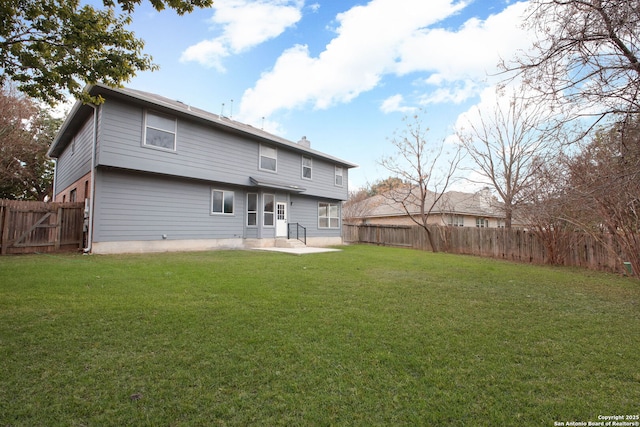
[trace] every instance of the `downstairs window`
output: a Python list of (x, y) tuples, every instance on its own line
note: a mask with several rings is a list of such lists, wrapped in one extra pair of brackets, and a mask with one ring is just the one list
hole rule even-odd
[(318, 212), (318, 228), (339, 228), (340, 224), (339, 212), (339, 208), (338, 204), (332, 203), (328, 203), (320, 202)]

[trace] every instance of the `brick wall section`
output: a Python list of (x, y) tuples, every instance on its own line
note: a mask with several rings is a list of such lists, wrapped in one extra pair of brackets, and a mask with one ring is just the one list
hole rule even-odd
[[(90, 197), (91, 193), (90, 185), (91, 179), (91, 173), (88, 173), (82, 177), (69, 186), (58, 193), (55, 197), (54, 202), (83, 202), (85, 199)], [(75, 196), (73, 193), (75, 190)]]

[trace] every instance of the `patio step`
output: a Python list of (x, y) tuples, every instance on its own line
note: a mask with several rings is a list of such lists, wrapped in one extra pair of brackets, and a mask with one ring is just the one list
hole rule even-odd
[(276, 238), (275, 245), (275, 247), (284, 248), (303, 248), (307, 246), (301, 241), (296, 239)]

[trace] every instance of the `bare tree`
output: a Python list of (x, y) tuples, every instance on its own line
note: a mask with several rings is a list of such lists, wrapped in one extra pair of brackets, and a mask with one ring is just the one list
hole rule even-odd
[(570, 218), (576, 218), (576, 211), (582, 208), (575, 201), (574, 194), (569, 191), (569, 175), (567, 171), (567, 158), (562, 155), (542, 160), (536, 159), (531, 185), (525, 188), (521, 197), (522, 204), (518, 212), (519, 218), (528, 229), (536, 235), (545, 246), (547, 253), (547, 263), (559, 265), (564, 263), (566, 255), (571, 243), (571, 236), (573, 232), (579, 229)]
[(537, 166), (541, 164), (545, 157), (557, 143), (558, 128), (553, 124), (553, 112), (545, 108), (544, 104), (537, 103), (524, 95), (525, 90), (521, 88), (507, 96), (498, 96), (496, 105), (491, 113), (485, 114), (477, 107), (475, 116), (468, 116), (466, 124), (459, 125), (457, 132), (459, 139), (475, 164), (475, 169), (482, 177), (479, 183), (492, 187), (497, 193), (499, 199), (503, 204), (505, 219), (505, 228), (511, 228), (513, 220), (514, 211), (521, 202), (521, 197), (525, 189), (532, 183)]
[(640, 90), (640, 0), (532, 0), (525, 25), (536, 32), (537, 40), (531, 51), (516, 58), (514, 62), (501, 64), (506, 71), (513, 71), (529, 85), (541, 93), (546, 99), (555, 101), (556, 105), (572, 109), (571, 118), (593, 116), (597, 121), (612, 114), (634, 114), (640, 112), (639, 94)]
[(372, 207), (370, 201), (370, 190), (366, 188), (363, 188), (356, 191), (350, 191), (348, 199), (343, 205), (342, 210), (343, 222), (350, 224), (354, 224), (362, 220), (371, 211)]
[(391, 177), (365, 184), (365, 186), (357, 190), (349, 192), (348, 200), (343, 205), (342, 213), (344, 222), (354, 224), (362, 221), (376, 208), (380, 205), (380, 199), (373, 196), (384, 194), (392, 190), (403, 186), (405, 184), (398, 178)]
[[(463, 153), (460, 146), (448, 144), (444, 141), (437, 143), (427, 141), (428, 128), (424, 126), (420, 113), (412, 116), (405, 116), (406, 127), (396, 133), (391, 141), (396, 151), (393, 156), (385, 156), (378, 163), (395, 177), (400, 179), (404, 184), (381, 194), (389, 201), (400, 206), (410, 219), (425, 230), (433, 251), (437, 251), (437, 246), (428, 224), (429, 217), (434, 208), (452, 183)], [(450, 151), (444, 150), (450, 147)]]
[(614, 241), (622, 250), (624, 258), (631, 263), (635, 274), (640, 274), (640, 145), (637, 141), (640, 137), (640, 116), (631, 121), (627, 120), (608, 130), (599, 132), (593, 140), (576, 156), (569, 161), (570, 183), (569, 191), (578, 199), (580, 218), (574, 222), (579, 222), (585, 231), (595, 234), (605, 231), (614, 237)]

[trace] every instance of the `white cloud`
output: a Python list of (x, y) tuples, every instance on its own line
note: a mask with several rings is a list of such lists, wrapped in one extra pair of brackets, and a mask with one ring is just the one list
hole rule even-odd
[(472, 96), (477, 94), (483, 85), (476, 80), (471, 79), (467, 79), (450, 82), (446, 82), (446, 85), (438, 88), (431, 92), (427, 92), (420, 97), (419, 102), (422, 105), (446, 103), (460, 104), (464, 102)]
[(182, 53), (181, 61), (196, 61), (208, 67), (212, 67), (217, 69), (220, 71), (224, 71), (221, 59), (230, 55), (229, 49), (222, 40), (216, 39), (211, 40), (205, 40), (191, 46)]
[(521, 18), (527, 5), (524, 1), (509, 6), (499, 13), (490, 16), (484, 21), (474, 18), (469, 19), (462, 27), (454, 31), (440, 28), (432, 29), (422, 29), (414, 32), (411, 37), (403, 41), (396, 72), (402, 74), (418, 71), (434, 71), (432, 79), (440, 78), (446, 81), (452, 81), (467, 77), (484, 78), (487, 74), (495, 71), (499, 57), (509, 57), (518, 49), (531, 43), (527, 34), (521, 27)]
[[(258, 82), (244, 93), (240, 107), (240, 115), (245, 120), (251, 122), (280, 110), (300, 108), (307, 104), (322, 110), (338, 103), (347, 103), (362, 93), (377, 87), (386, 74), (427, 73), (422, 80), (426, 94), (417, 99), (422, 105), (443, 102), (463, 102), (481, 91), (488, 74), (494, 71), (500, 56), (508, 58), (518, 49), (524, 47), (528, 40), (525, 33), (519, 29), (520, 17), (527, 3), (515, 3), (485, 20), (469, 19), (458, 31), (431, 27), (467, 7), (467, 1), (443, 0), (372, 0), (368, 4), (354, 7), (336, 17), (336, 36), (317, 57), (312, 57), (306, 45), (297, 45), (283, 52), (270, 71), (264, 73)], [(396, 98), (389, 98), (383, 108), (393, 108)]]
[(289, 27), (296, 24), (302, 17), (301, 10), (304, 4), (304, 0), (261, 0), (257, 1), (243, 0), (226, 0), (214, 3), (214, 15), (210, 21), (217, 27), (221, 26), (223, 30), (221, 35), (211, 40), (205, 40), (191, 46), (184, 51), (181, 57), (181, 61), (196, 61), (206, 66), (216, 68), (220, 71), (224, 71), (221, 59), (231, 55), (241, 53), (281, 34)]
[(527, 2), (520, 2), (509, 6), (499, 13), (489, 16), (484, 22), (475, 18), (470, 19), (457, 31), (442, 29), (422, 29), (415, 32), (405, 40), (400, 48), (400, 59), (397, 63), (396, 72), (401, 75), (416, 72), (432, 72), (424, 81), (427, 85), (436, 86), (436, 91), (423, 97), (423, 102), (431, 103), (442, 102), (452, 102), (459, 103), (479, 94), (485, 86), (485, 81), (497, 73), (497, 64), (501, 58), (509, 59), (517, 50), (527, 48), (531, 42), (529, 35), (521, 27), (521, 18), (527, 6)]
[(404, 97), (400, 94), (396, 94), (386, 99), (381, 105), (380, 110), (385, 113), (400, 112), (404, 113), (408, 113), (416, 110), (416, 107), (402, 106), (404, 102)]
[(402, 41), (419, 29), (438, 22), (463, 8), (464, 3), (455, 3), (451, 0), (432, 0), (427, 3), (422, 0), (373, 0), (365, 6), (356, 6), (336, 17), (338, 24), (335, 37), (318, 57), (311, 57), (307, 47), (299, 45), (286, 50), (278, 59), (272, 70), (264, 74), (254, 87), (246, 91), (241, 101), (241, 115), (250, 122), (261, 116), (267, 116), (280, 109), (296, 108), (309, 103), (320, 109), (327, 108), (337, 103), (348, 102), (363, 92), (376, 87), (384, 75), (394, 70)]

